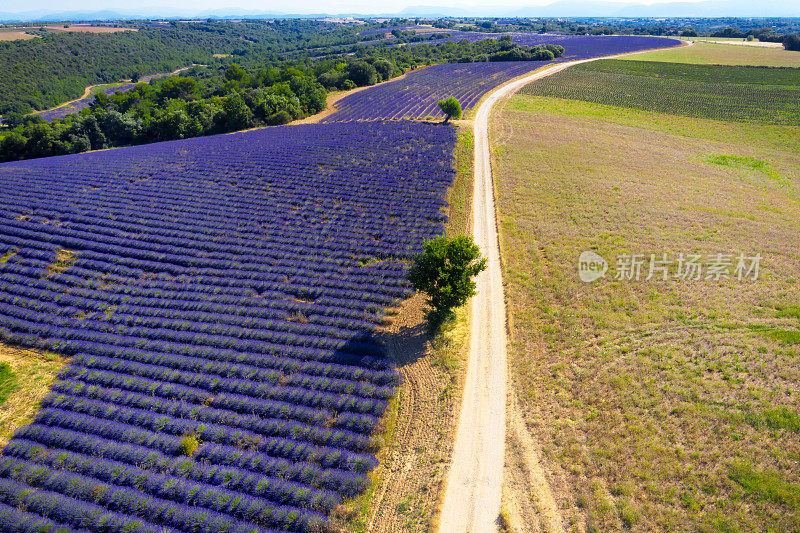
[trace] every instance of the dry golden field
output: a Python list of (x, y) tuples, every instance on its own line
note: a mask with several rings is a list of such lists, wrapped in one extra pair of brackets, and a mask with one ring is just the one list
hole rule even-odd
[[(800, 525), (800, 287), (800, 200), (800, 127), (764, 126), (664, 115), (582, 102), (533, 96), (515, 96), (493, 118), (493, 163), (511, 336), (509, 353), (513, 385), (521, 401), (527, 426), (535, 438), (567, 531), (795, 531)], [(665, 282), (658, 271), (647, 281), (650, 253), (661, 259), (664, 252), (674, 261), (681, 255), (700, 254), (704, 263), (717, 254), (762, 254), (758, 280), (714, 279), (686, 280), (675, 277), (675, 262)], [(611, 263), (605, 277), (591, 284), (580, 281), (576, 268), (582, 251), (594, 251)], [(640, 280), (613, 279), (625, 255), (642, 254), (646, 260)]]

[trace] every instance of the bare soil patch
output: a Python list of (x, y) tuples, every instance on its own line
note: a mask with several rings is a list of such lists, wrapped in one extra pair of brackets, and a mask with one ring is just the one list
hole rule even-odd
[(25, 40), (30, 39), (39, 38), (39, 36), (30, 34), (23, 31), (8, 31), (0, 30), (0, 41), (4, 41)]
[(7, 443), (16, 429), (31, 422), (38, 411), (41, 400), (48, 394), (57, 374), (67, 361), (64, 357), (55, 353), (0, 344), (0, 362), (8, 364), (14, 373), (16, 385), (6, 399), (0, 406), (0, 447)]
[(62, 32), (94, 33), (112, 33), (124, 31), (139, 31), (135, 28), (101, 26), (79, 26), (71, 25), (66, 28), (62, 26), (54, 25), (47, 25), (46, 28), (51, 31)]

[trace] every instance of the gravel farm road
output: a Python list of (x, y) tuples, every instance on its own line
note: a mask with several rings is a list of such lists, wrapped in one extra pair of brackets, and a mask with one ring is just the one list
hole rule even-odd
[(556, 73), (577, 64), (616, 56), (609, 56), (554, 64), (502, 86), (489, 95), (478, 108), (474, 121), (474, 150), (473, 236), (488, 264), (487, 269), (477, 277), (477, 294), (471, 301), (470, 351), (458, 426), (439, 524), (439, 533), (485, 533), (497, 531), (500, 512), (505, 448), (507, 391), (506, 386), (507, 373), (506, 350), (507, 346), (506, 313), (500, 260), (488, 133), (488, 120), (493, 105), (502, 98), (512, 94), (530, 82)]
[(561, 63), (534, 73), (497, 89), (479, 107), (474, 120), (474, 148), (473, 236), (488, 264), (487, 269), (477, 277), (477, 294), (471, 301), (470, 350), (465, 385), (454, 448), (440, 520), (440, 533), (480, 533), (496, 531), (500, 508), (505, 446), (506, 412), (506, 317), (496, 221), (488, 135), (488, 118), (494, 103), (532, 81), (569, 67), (573, 63)]

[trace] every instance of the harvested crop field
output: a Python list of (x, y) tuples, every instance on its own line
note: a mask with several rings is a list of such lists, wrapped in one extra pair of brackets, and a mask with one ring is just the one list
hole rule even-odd
[[(534, 435), (565, 526), (580, 530), (787, 531), (800, 527), (798, 459), (800, 454), (798, 399), (800, 395), (800, 292), (796, 266), (800, 260), (795, 237), (800, 233), (798, 128), (732, 123), (656, 114), (588, 103), (521, 95), (512, 98), (494, 122), (494, 163), (511, 335), (510, 353), (513, 381), (529, 431)], [(705, 269), (719, 253), (732, 258), (728, 276), (691, 279), (676, 277), (679, 254), (699, 254)], [(609, 262), (605, 276), (589, 284), (578, 279), (579, 254), (591, 250)], [(736, 257), (762, 255), (758, 279), (736, 279)], [(643, 254), (641, 277), (627, 277), (625, 255)], [(647, 280), (652, 254), (668, 268), (665, 281), (658, 270)]]
[(27, 33), (24, 31), (4, 31), (0, 30), (0, 41), (6, 41), (23, 40), (30, 39), (39, 38), (40, 36)]
[(139, 31), (135, 28), (104, 26), (94, 26), (72, 25), (68, 27), (53, 25), (49, 25), (45, 27), (50, 31), (61, 32), (94, 33), (113, 33), (125, 31)]
[(625, 58), (632, 61), (657, 61), (696, 64), (737, 65), (784, 67), (800, 67), (800, 53), (784, 50), (780, 48), (743, 46), (736, 46), (725, 44), (715, 44), (696, 42), (693, 46), (677, 48), (672, 50), (662, 50), (642, 53)]

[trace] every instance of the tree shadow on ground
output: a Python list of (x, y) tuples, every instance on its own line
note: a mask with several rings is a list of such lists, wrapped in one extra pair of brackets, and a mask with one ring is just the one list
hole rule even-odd
[(386, 347), (389, 357), (395, 361), (400, 367), (412, 364), (427, 355), (428, 347), (432, 337), (429, 331), (424, 311), (424, 299), (419, 294), (403, 302), (402, 306), (395, 315), (390, 316), (391, 323), (379, 332), (378, 337)]

